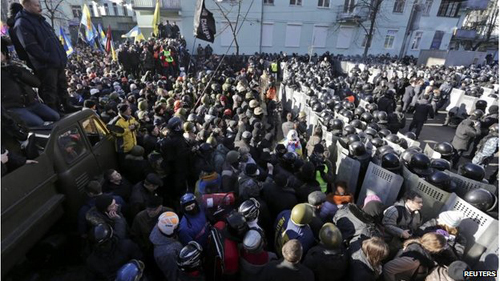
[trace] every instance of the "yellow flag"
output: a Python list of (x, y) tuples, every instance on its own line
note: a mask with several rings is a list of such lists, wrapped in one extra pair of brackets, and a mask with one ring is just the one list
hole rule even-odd
[(159, 30), (158, 25), (160, 22), (160, 5), (159, 0), (156, 0), (156, 5), (153, 17), (153, 24), (152, 22), (153, 30), (153, 35), (157, 37), (159, 34)]
[(114, 48), (114, 44), (112, 41), (111, 45), (112, 59), (113, 61), (117, 61), (117, 58), (116, 53)]

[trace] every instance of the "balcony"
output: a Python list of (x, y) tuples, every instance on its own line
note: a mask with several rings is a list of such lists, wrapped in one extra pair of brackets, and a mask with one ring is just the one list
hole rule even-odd
[[(161, 10), (174, 11), (180, 11), (181, 9), (181, 0), (160, 0), (160, 8)], [(134, 0), (133, 3), (133, 9), (139, 9), (145, 10), (152, 9), (154, 10), (156, 6), (156, 0)]]
[(466, 9), (475, 10), (485, 10), (488, 8), (489, 0), (466, 0), (465, 3), (465, 7)]
[(345, 7), (344, 5), (341, 5), (337, 6), (337, 22), (350, 22), (357, 23), (362, 22), (367, 20), (369, 15), (369, 11), (368, 7)]
[(456, 29), (454, 35), (456, 39), (468, 40), (472, 40), (476, 38), (477, 32), (476, 30), (458, 29)]

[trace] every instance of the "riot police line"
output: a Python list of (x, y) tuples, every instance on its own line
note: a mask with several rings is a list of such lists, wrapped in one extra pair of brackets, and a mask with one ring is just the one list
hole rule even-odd
[[(353, 148), (343, 131), (349, 125), (349, 121), (356, 120), (342, 115), (340, 110), (331, 112), (333, 117), (325, 112), (329, 110), (325, 106), (321, 112), (314, 111), (310, 105), (311, 93), (307, 94), (302, 90), (308, 90), (308, 86), (299, 82), (300, 86), (294, 85), (290, 86), (285, 83), (281, 85), (282, 100), (284, 109), (297, 114), (302, 111), (307, 117), (308, 129), (312, 131), (315, 126), (321, 126), (328, 149), (331, 153), (330, 158), (335, 165), (335, 172), (337, 179), (347, 182), (357, 204), (362, 205), (366, 196), (375, 194), (381, 199), (385, 206), (389, 206), (396, 202), (406, 190), (413, 190), (423, 197), (424, 206), (422, 210), (424, 221), (437, 216), (444, 211), (454, 210), (462, 212), (465, 218), (460, 225), (460, 229), (469, 242), (464, 256), (464, 260), (483, 269), (497, 269), (497, 259), (486, 258), (492, 254), (498, 257), (498, 214), (494, 213), (497, 203), (498, 187), (465, 177), (450, 171), (450, 167), (439, 168), (444, 162), (441, 155), (427, 144), (424, 155), (418, 141), (400, 133), (388, 135), (382, 139), (386, 145), (377, 147), (373, 145), (368, 134), (355, 127), (356, 137), (348, 136), (354, 138), (354, 143), (361, 141), (364, 145), (359, 155)], [(416, 154), (428, 157), (421, 168), (427, 170), (426, 174), (432, 169), (439, 171), (448, 186), (448, 191), (432, 184), (409, 168), (412, 156)], [(463, 199), (472, 190), (478, 193), (483, 193), (494, 201), (493, 205), (484, 206), (481, 210)], [(381, 158), (385, 148), (399, 155), (399, 161), (395, 166), (387, 169), (381, 166)], [(328, 126), (329, 122), (325, 117), (335, 120), (339, 119), (343, 121), (344, 128)], [(370, 104), (361, 99), (358, 106), (365, 109)], [(332, 89), (329, 94), (335, 97)], [(429, 167), (432, 160), (434, 168)], [(366, 128), (367, 122), (361, 121)], [(397, 142), (389, 141), (391, 137)], [(474, 98), (475, 102), (481, 98)]]

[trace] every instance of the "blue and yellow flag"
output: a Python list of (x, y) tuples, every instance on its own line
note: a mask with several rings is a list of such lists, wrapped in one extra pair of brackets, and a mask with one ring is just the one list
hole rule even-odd
[(135, 38), (134, 41), (136, 42), (141, 40), (145, 40), (145, 38), (142, 33), (139, 27), (140, 26), (136, 26), (133, 28), (127, 33), (121, 36), (123, 38), (130, 38), (134, 37)]
[(66, 35), (62, 27), (60, 27), (60, 34), (59, 38), (65, 50), (68, 57), (74, 52), (73, 48), (70, 41), (68, 40)]
[(91, 20), (90, 10), (86, 4), (84, 4), (83, 7), (82, 12), (82, 16), (81, 20), (80, 25), (83, 25), (85, 28), (85, 35), (87, 43), (91, 45), (93, 45), (95, 37), (97, 36), (95, 28)]

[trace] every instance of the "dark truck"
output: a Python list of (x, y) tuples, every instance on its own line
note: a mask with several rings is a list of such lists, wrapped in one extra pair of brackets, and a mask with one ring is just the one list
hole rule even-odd
[(85, 187), (89, 181), (100, 176), (105, 170), (117, 167), (117, 160), (113, 136), (106, 126), (92, 110), (85, 110), (69, 115), (46, 129), (39, 129), (34, 131), (37, 145), (41, 153), (37, 160), (38, 164), (25, 165), (2, 177), (1, 184), (2, 191), (1, 196), (1, 230), (2, 278), (17, 263), (21, 261), (29, 250), (58, 222), (76, 223), (76, 219), (79, 208), (83, 203)]

